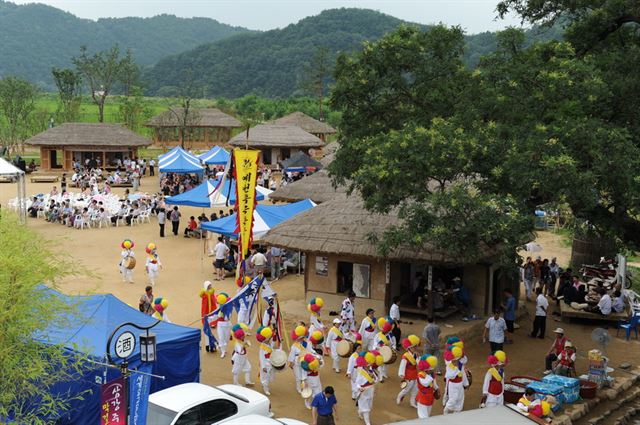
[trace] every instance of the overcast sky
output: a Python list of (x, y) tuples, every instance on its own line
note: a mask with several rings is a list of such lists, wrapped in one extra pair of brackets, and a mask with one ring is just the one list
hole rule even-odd
[[(279, 28), (298, 21), (306, 16), (315, 15), (326, 9), (344, 7), (357, 7), (374, 9), (405, 20), (426, 24), (442, 22), (451, 25), (460, 25), (469, 33), (500, 29), (510, 25), (518, 25), (519, 21), (514, 18), (502, 20), (496, 20), (495, 8), (498, 0), (314, 0), (43, 0), (36, 2), (46, 4), (62, 9), (82, 18), (97, 19), (103, 17), (119, 17), (132, 16), (149, 17), (165, 13), (185, 17), (206, 17), (215, 19), (223, 23), (260, 30)], [(34, 1), (13, 0), (17, 4), (34, 3)]]

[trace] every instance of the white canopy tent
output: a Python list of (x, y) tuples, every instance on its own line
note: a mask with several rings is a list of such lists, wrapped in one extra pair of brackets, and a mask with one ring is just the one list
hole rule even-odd
[(19, 217), (21, 223), (26, 223), (27, 210), (26, 203), (27, 200), (26, 195), (26, 189), (25, 172), (23, 171), (4, 159), (0, 157), (0, 177), (9, 178), (13, 181), (17, 182), (18, 188), (17, 204), (16, 207)]

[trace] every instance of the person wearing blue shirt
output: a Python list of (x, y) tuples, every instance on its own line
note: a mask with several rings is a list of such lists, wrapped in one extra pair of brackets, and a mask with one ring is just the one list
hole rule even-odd
[(516, 316), (515, 309), (516, 311), (516, 300), (512, 292), (509, 288), (504, 289), (505, 301), (502, 306), (504, 310), (504, 319), (506, 323), (507, 327), (507, 334), (506, 343), (508, 344), (513, 343), (514, 325), (515, 320)]
[(322, 393), (317, 394), (313, 399), (311, 406), (312, 408), (312, 425), (335, 425), (335, 420), (337, 420), (337, 400), (334, 394), (334, 388), (331, 386), (327, 386)]

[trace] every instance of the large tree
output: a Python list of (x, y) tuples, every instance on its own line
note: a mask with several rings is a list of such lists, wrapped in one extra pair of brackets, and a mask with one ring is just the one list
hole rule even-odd
[(0, 137), (3, 146), (7, 147), (10, 152), (14, 150), (27, 134), (28, 130), (29, 119), (35, 107), (35, 101), (38, 91), (37, 87), (31, 83), (18, 77), (6, 77), (0, 80), (0, 128), (1, 132)]
[(80, 73), (71, 69), (62, 69), (54, 67), (52, 73), (58, 92), (60, 102), (57, 113), (59, 122), (72, 122), (77, 120), (80, 106), (82, 100), (81, 95), (82, 79)]
[(462, 32), (458, 29), (439, 26), (426, 32), (406, 26), (365, 47), (362, 52), (338, 59), (332, 105), (342, 110), (341, 146), (331, 167), (338, 182), (347, 182), (361, 193), (368, 208), (385, 211), (397, 207), (406, 224), (387, 233), (382, 248), (405, 241), (419, 245), (428, 239), (445, 250), (474, 259), (483, 244), (514, 246), (532, 229), (534, 208), (541, 204), (568, 204), (573, 214), (598, 232), (612, 234), (632, 245), (640, 240), (640, 232), (634, 232), (638, 216), (640, 152), (628, 127), (614, 121), (616, 92), (594, 58), (577, 56), (575, 48), (568, 42), (550, 42), (525, 48), (523, 32), (511, 29), (500, 34), (498, 51), (484, 59), (473, 72), (462, 66)]
[(74, 311), (74, 306), (55, 296), (44, 284), (55, 288), (58, 280), (79, 271), (79, 267), (61, 254), (56, 246), (44, 240), (35, 232), (27, 227), (19, 225), (14, 215), (3, 212), (0, 221), (0, 307), (0, 407), (0, 422), (12, 417), (16, 423), (42, 424), (53, 423), (69, 409), (71, 402), (84, 394), (56, 394), (49, 391), (56, 383), (80, 379), (75, 374), (83, 369), (83, 358), (70, 352), (62, 345), (42, 343), (48, 340), (47, 330), (51, 328), (65, 329), (74, 326), (74, 322), (80, 319)]
[(87, 48), (83, 46), (79, 56), (71, 58), (78, 71), (83, 77), (89, 88), (91, 97), (98, 108), (99, 114), (99, 122), (104, 122), (104, 107), (107, 97), (111, 92), (114, 86), (117, 82), (122, 80), (123, 75), (129, 76), (130, 73), (122, 71), (131, 67), (132, 58), (128, 51), (124, 57), (120, 57), (120, 51), (117, 45), (106, 51), (101, 51), (97, 52), (92, 55), (88, 54)]

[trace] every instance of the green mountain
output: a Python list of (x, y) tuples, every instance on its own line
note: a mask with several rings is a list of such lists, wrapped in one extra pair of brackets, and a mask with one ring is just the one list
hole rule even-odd
[(82, 19), (56, 8), (40, 4), (18, 5), (0, 0), (0, 73), (0, 77), (7, 75), (21, 76), (41, 85), (46, 89), (54, 89), (51, 73), (51, 67), (71, 66), (70, 58), (79, 54), (81, 45), (86, 45), (90, 51), (105, 50), (117, 43), (123, 50), (127, 48), (131, 49), (137, 62), (144, 66), (152, 65), (165, 56), (183, 52), (204, 43), (213, 42), (230, 36), (249, 31), (243, 28), (226, 25), (212, 19), (202, 18), (184, 19), (169, 15), (162, 15), (151, 18), (100, 19), (96, 21)]
[[(199, 46), (192, 50), (164, 58), (145, 73), (145, 85), (150, 95), (174, 96), (180, 94), (180, 85), (184, 84), (185, 76), (190, 75), (193, 80), (190, 84), (200, 88), (209, 97), (220, 97), (235, 98), (251, 93), (268, 97), (284, 97), (300, 94), (301, 81), (305, 79), (305, 70), (320, 46), (329, 49), (331, 63), (339, 52), (350, 51), (361, 48), (364, 40), (376, 40), (406, 21), (368, 9), (341, 8), (323, 11), (320, 15), (305, 18), (284, 28), (258, 33), (241, 34), (219, 41)], [(471, 66), (476, 65), (482, 56), (496, 49), (495, 33), (486, 32), (467, 36), (467, 49), (464, 60)], [(545, 31), (531, 30), (527, 33), (529, 40), (558, 37), (557, 31)], [(420, 25), (427, 30), (429, 26)]]

